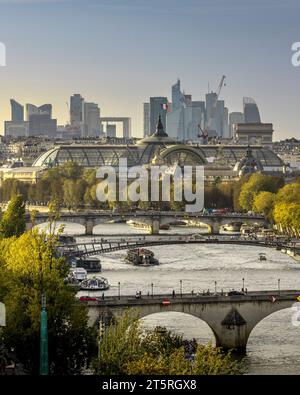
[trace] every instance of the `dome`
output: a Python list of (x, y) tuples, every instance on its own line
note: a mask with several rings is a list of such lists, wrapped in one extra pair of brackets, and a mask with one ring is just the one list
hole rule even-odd
[(160, 145), (166, 145), (175, 144), (175, 141), (171, 138), (168, 135), (164, 130), (160, 115), (159, 114), (158, 124), (157, 122), (156, 132), (151, 135), (147, 137), (146, 137), (138, 142), (139, 145), (155, 144)]
[(259, 160), (253, 156), (250, 146), (247, 147), (246, 155), (238, 162), (236, 164), (234, 168), (235, 171), (238, 171), (240, 176), (243, 175), (263, 171), (263, 166)]

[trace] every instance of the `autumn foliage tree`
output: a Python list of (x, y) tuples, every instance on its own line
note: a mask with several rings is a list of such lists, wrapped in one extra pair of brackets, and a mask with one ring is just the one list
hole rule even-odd
[(22, 195), (15, 195), (11, 200), (8, 206), (1, 219), (0, 226), (0, 234), (6, 238), (14, 236), (19, 236), (24, 232), (26, 227), (25, 212), (25, 204)]
[(18, 238), (14, 237), (0, 240), (0, 300), (6, 304), (7, 320), (6, 326), (3, 330), (3, 340), (7, 349), (14, 349), (18, 360), (22, 363), (27, 373), (35, 375), (39, 372), (40, 313), (41, 307), (41, 294), (45, 294), (47, 298), (48, 326), (49, 360), (50, 374), (68, 375), (81, 373), (82, 369), (87, 366), (96, 349), (94, 340), (96, 336), (88, 326), (87, 310), (75, 297), (76, 291), (64, 282), (69, 269), (62, 258), (57, 257), (55, 250), (56, 238), (32, 231), (24, 234)]
[(194, 348), (194, 355), (192, 359), (187, 354), (186, 346), (187, 344), (180, 335), (174, 334), (166, 330), (162, 331), (153, 330), (145, 333), (142, 329), (138, 320), (138, 316), (129, 310), (125, 314), (110, 325), (104, 333), (99, 342), (99, 356), (95, 359), (93, 364), (96, 374), (100, 375), (125, 374), (134, 374), (147, 375), (151, 374), (164, 375), (178, 375), (189, 374), (206, 375), (237, 374), (241, 372), (236, 362), (233, 361), (230, 354), (224, 354), (221, 350), (210, 345), (199, 345), (193, 342)]

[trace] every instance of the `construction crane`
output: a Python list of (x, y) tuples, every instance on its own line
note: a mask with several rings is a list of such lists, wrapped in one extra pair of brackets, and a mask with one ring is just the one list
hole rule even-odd
[(198, 137), (202, 137), (204, 141), (208, 139), (208, 133), (211, 127), (211, 124), (214, 117), (217, 106), (217, 104), (223, 85), (225, 86), (226, 85), (224, 82), (226, 77), (227, 76), (223, 75), (219, 84), (215, 98), (209, 116), (206, 126), (204, 130), (202, 129), (200, 124), (198, 124), (198, 128), (199, 132), (198, 133)]

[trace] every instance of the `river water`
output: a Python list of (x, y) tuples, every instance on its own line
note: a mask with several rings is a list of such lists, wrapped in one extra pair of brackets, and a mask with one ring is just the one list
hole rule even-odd
[[(179, 294), (181, 279), (183, 292), (196, 292), (209, 289), (213, 292), (216, 280), (218, 290), (242, 289), (242, 279), (245, 278), (245, 287), (249, 290), (266, 290), (277, 289), (279, 278), (281, 289), (300, 289), (300, 263), (277, 250), (247, 246), (205, 245), (181, 245), (157, 246), (151, 248), (160, 262), (160, 266), (148, 267), (135, 267), (124, 263), (125, 251), (118, 251), (101, 255), (102, 271), (101, 275), (107, 278), (111, 288), (104, 293), (107, 295), (118, 295), (118, 282), (120, 282), (121, 294), (132, 295), (137, 291), (141, 291), (143, 295), (151, 291), (151, 282), (154, 286), (154, 293), (171, 293), (173, 289)], [(300, 374), (300, 326), (292, 326), (292, 309), (286, 309), (273, 314), (259, 323), (250, 336), (247, 348), (247, 354), (243, 361), (245, 368), (246, 374)], [(149, 328), (159, 325), (164, 326), (178, 333), (182, 333), (187, 338), (195, 338), (201, 342), (214, 342), (214, 336), (208, 325), (198, 318), (184, 314), (171, 312), (155, 314), (144, 318), (144, 327)], [(106, 237), (105, 235), (135, 234), (140, 232), (126, 224), (104, 224), (96, 227), (93, 233)], [(163, 233), (199, 233), (200, 229), (183, 228), (177, 227)], [(65, 233), (80, 234), (83, 229), (75, 225), (68, 225), (65, 229)], [(261, 251), (266, 253), (267, 261), (258, 261), (258, 255)], [(90, 241), (90, 237), (79, 236), (75, 239), (79, 242)]]

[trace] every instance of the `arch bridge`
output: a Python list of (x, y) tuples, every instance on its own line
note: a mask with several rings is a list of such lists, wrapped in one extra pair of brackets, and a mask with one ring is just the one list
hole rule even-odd
[(64, 255), (81, 256), (85, 256), (101, 254), (121, 250), (153, 246), (187, 244), (224, 244), (246, 246), (266, 247), (279, 249), (288, 248), (296, 252), (300, 251), (298, 247), (289, 246), (285, 243), (274, 241), (255, 240), (236, 238), (232, 239), (226, 236), (212, 237), (214, 238), (206, 237), (196, 238), (192, 235), (187, 235), (183, 236), (169, 236), (156, 238), (152, 236), (147, 237), (130, 237), (117, 239), (116, 237), (109, 240), (105, 239), (95, 240), (85, 243), (70, 244), (68, 245), (59, 247)]
[[(85, 235), (92, 235), (94, 226), (111, 221), (131, 220), (138, 223), (144, 224), (148, 226), (151, 234), (159, 234), (160, 227), (174, 222), (179, 220), (187, 222), (194, 225), (198, 223), (207, 225), (211, 234), (219, 234), (221, 227), (228, 224), (257, 224), (263, 226), (269, 225), (264, 216), (258, 215), (252, 215), (242, 214), (234, 215), (229, 213), (223, 214), (210, 214), (196, 213), (152, 211), (144, 211), (128, 212), (124, 213), (107, 211), (88, 212), (60, 213), (59, 221), (65, 223), (70, 223), (79, 224), (85, 226)], [(37, 213), (35, 217), (34, 225), (38, 225), (49, 221), (49, 217), (47, 213)], [(27, 231), (33, 227), (29, 212), (26, 217), (26, 223)]]
[(191, 315), (201, 319), (209, 325), (213, 332), (216, 340), (216, 346), (226, 349), (234, 349), (245, 353), (248, 339), (252, 331), (259, 322), (271, 314), (283, 309), (289, 308), (299, 301), (300, 290), (275, 290), (271, 291), (253, 291), (246, 294), (227, 296), (223, 294), (216, 294), (208, 296), (203, 295), (197, 296), (189, 294), (177, 295), (174, 299), (172, 295), (158, 295), (148, 296), (137, 299), (132, 296), (113, 296), (107, 297), (103, 300), (90, 301), (86, 302), (88, 308), (89, 324), (92, 325), (108, 318), (119, 317), (129, 308), (135, 311), (142, 318), (155, 313), (170, 312), (179, 312)]

